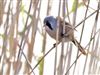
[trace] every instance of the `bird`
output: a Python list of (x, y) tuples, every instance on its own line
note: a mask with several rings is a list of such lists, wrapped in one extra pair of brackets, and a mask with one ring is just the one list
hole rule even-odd
[[(47, 16), (44, 18), (44, 22), (43, 20), (45, 31), (50, 35), (48, 36), (52, 36), (50, 37), (56, 40), (57, 24), (59, 19), (59, 27), (58, 40), (60, 42), (61, 42), (63, 37), (65, 40), (64, 42), (69, 42), (69, 41), (73, 42), (74, 45), (78, 47), (79, 51), (83, 53), (82, 54), (86, 55), (87, 54), (84, 49), (76, 39), (75, 40), (74, 34), (74, 30), (75, 30), (71, 24), (65, 21), (62, 21), (64, 20), (60, 17), (58, 18), (57, 16), (56, 18), (52, 16)], [(65, 33), (63, 33), (63, 26), (65, 23)]]

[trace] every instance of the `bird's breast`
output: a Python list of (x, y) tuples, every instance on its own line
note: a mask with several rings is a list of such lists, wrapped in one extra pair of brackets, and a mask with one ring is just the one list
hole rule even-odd
[(54, 39), (56, 39), (56, 30), (52, 30), (46, 26), (45, 29), (46, 31), (49, 35), (50, 36)]
[[(58, 33), (58, 40), (60, 42), (62, 41), (62, 38), (65, 38), (65, 42), (71, 41), (73, 39), (73, 31), (70, 32), (68, 31), (69, 29), (68, 30), (67, 29), (65, 31), (66, 34), (64, 34), (65, 36), (63, 36), (61, 34), (62, 32), (61, 26), (59, 30), (59, 33)], [(52, 30), (48, 26), (45, 27), (46, 32), (49, 34), (49, 36), (51, 36), (54, 39), (56, 40), (56, 30)], [(67, 35), (68, 34), (68, 35)]]

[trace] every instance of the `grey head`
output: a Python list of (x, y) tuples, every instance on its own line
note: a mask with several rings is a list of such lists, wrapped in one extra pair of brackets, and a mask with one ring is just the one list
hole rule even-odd
[(57, 28), (57, 22), (56, 18), (55, 18), (52, 16), (47, 16), (46, 18), (45, 16), (44, 23), (44, 24), (48, 26), (51, 30), (53, 30)]

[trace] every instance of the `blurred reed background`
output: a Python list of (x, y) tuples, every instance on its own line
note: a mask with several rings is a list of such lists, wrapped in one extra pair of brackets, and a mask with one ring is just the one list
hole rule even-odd
[[(100, 74), (100, 40), (100, 15), (99, 17), (100, 9), (100, 0), (0, 0), (0, 75), (87, 75), (91, 74), (98, 75)], [(88, 52), (88, 55), (82, 55), (78, 50), (71, 42), (65, 43), (62, 41), (60, 45), (57, 45), (55, 48), (53, 44), (57, 42), (55, 41), (48, 36), (43, 28), (43, 20), (47, 15), (59, 16), (70, 23), (71, 25), (75, 26), (76, 31), (75, 32), (75, 36), (76, 38), (85, 49), (86, 52)]]

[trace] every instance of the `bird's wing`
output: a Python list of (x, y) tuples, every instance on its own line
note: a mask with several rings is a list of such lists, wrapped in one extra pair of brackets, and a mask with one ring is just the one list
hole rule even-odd
[[(72, 29), (76, 31), (77, 31), (74, 26), (73, 26), (69, 23), (65, 21), (65, 27), (69, 27), (67, 28)], [(63, 19), (60, 17), (56, 17), (57, 20), (59, 20), (60, 24), (63, 25)]]

